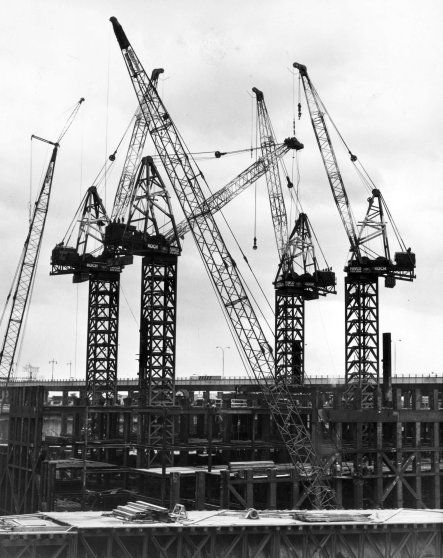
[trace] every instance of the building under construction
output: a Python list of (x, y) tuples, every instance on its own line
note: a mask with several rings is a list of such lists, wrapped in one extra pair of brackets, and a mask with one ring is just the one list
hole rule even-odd
[[(130, 144), (112, 208), (109, 215), (94, 184), (86, 191), (68, 238), (76, 238), (74, 245), (62, 241), (52, 250), (51, 275), (72, 275), (74, 283), (89, 282), (86, 381), (18, 381), (12, 374), (14, 357), (31, 289), (47, 212), (58, 145), (78, 110), (77, 106), (55, 146), (33, 217), (11, 299), (12, 305), (1, 352), (0, 499), (0, 544), (12, 556), (147, 556), (233, 556), (383, 556), (393, 556), (407, 548), (410, 556), (441, 556), (441, 496), (443, 378), (391, 376), (391, 334), (379, 332), (379, 278), (391, 289), (398, 280), (412, 282), (415, 277), (415, 255), (402, 240), (384, 198), (346, 143), (346, 149), (370, 192), (366, 215), (356, 224), (328, 130), (328, 114), (303, 64), (296, 63), (314, 133), (334, 200), (349, 242), (350, 254), (345, 270), (345, 308), (346, 362), (342, 379), (305, 377), (305, 302), (335, 294), (336, 278), (330, 267), (320, 263), (316, 238), (307, 214), (300, 209), (291, 224), (286, 211), (282, 182), (294, 189), (289, 175), (281, 180), (280, 164), (285, 153), (304, 149), (296, 137), (277, 142), (261, 90), (255, 88), (260, 158), (209, 198), (203, 192), (206, 180), (156, 90), (160, 68), (148, 76), (117, 19), (110, 19), (138, 100)], [(178, 262), (182, 253), (181, 239), (192, 234), (248, 375), (231, 378), (205, 376), (177, 380), (175, 361)], [(275, 279), (275, 343), (268, 343), (243, 280), (218, 228), (215, 214), (263, 175), (266, 179), (278, 257)], [(117, 369), (120, 275), (138, 256), (142, 259), (138, 380), (123, 380)], [(177, 197), (186, 219), (176, 223), (163, 171)], [(158, 155), (141, 157), (149, 134)]]

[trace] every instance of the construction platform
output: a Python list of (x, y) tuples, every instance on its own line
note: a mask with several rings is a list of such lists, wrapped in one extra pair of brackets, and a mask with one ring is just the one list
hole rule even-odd
[(384, 510), (355, 511), (355, 521), (334, 521), (334, 516), (340, 518), (342, 511), (322, 512), (323, 521), (315, 521), (315, 516), (302, 521), (293, 516), (301, 512), (287, 511), (263, 511), (254, 519), (248, 519), (246, 511), (192, 511), (170, 523), (163, 522), (125, 521), (101, 512), (57, 512), (15, 516), (5, 516), (0, 519), (0, 554), (6, 558), (29, 556), (36, 558), (159, 558), (208, 558), (314, 558), (374, 558), (438, 558), (442, 557), (443, 510)]

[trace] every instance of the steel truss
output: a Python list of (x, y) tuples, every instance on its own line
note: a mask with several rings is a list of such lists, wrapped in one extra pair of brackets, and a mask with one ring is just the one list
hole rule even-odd
[(302, 295), (296, 295), (284, 289), (276, 289), (275, 294), (275, 330), (276, 334), (275, 347), (276, 377), (277, 382), (284, 377), (290, 384), (299, 385), (303, 385), (304, 379), (304, 310), (305, 302)]
[[(150, 122), (148, 130), (190, 226), (204, 264), (210, 276), (226, 316), (229, 320), (247, 362), (254, 377), (263, 379), (265, 383), (272, 379), (275, 372), (275, 363), (271, 348), (266, 339), (242, 281), (235, 262), (227, 248), (212, 214), (205, 211), (206, 202), (200, 181), (204, 181), (201, 171), (186, 149), (168, 111), (155, 90), (151, 88), (149, 79), (118, 21), (113, 16), (111, 20), (117, 38), (142, 111)], [(263, 391), (294, 465), (302, 472), (310, 471), (310, 484), (301, 500), (308, 497), (316, 507), (326, 507), (333, 505), (334, 495), (328, 483), (312, 442), (308, 428), (303, 423), (296, 404), (285, 382), (276, 388), (266, 385)]]
[(9, 416), (7, 459), (4, 469), (0, 471), (0, 513), (11, 513), (22, 514), (35, 512), (39, 506), (39, 480), (42, 442), (43, 414), (44, 386), (36, 387), (9, 388), (10, 409)]
[(356, 407), (367, 408), (375, 406), (376, 391), (379, 380), (379, 349), (378, 336), (379, 316), (378, 278), (374, 277), (356, 276), (349, 275), (345, 278), (346, 344), (346, 374), (345, 379), (347, 386), (345, 393), (345, 398), (347, 405)]
[(6, 331), (0, 353), (0, 379), (8, 381), (13, 370), (13, 365), (23, 324), (25, 313), (32, 291), (33, 284), (49, 205), (55, 165), (59, 145), (55, 144), (42, 187), (35, 205), (27, 236), (19, 263), (17, 275), (15, 279), (14, 290)]
[(175, 355), (176, 321), (177, 263), (178, 257), (173, 255), (149, 254), (142, 259), (142, 268), (140, 337), (139, 382), (140, 403), (141, 407), (152, 406), (161, 408), (159, 414), (140, 414), (139, 442), (141, 446), (139, 466), (173, 466), (174, 424), (174, 416), (167, 412), (167, 408), (175, 404)]
[[(22, 532), (2, 534), (0, 540), (0, 549), (6, 558), (32, 557), (63, 558), (103, 558), (116, 557), (137, 558), (145, 555), (151, 558), (180, 558), (184, 557), (203, 558), (210, 556), (221, 558), (279, 558), (289, 556), (296, 558), (313, 558), (317, 556), (353, 558), (367, 556), (377, 556), (387, 558), (423, 558), (427, 556), (442, 558), (440, 523), (421, 524), (414, 526), (403, 524), (372, 524), (332, 525), (323, 524), (311, 525), (271, 525), (267, 524), (237, 525), (234, 518), (232, 525), (170, 528), (166, 526), (127, 526), (108, 528), (73, 528), (61, 538), (55, 529), (47, 533), (28, 533), (24, 537)], [(67, 541), (72, 541), (72, 546), (67, 547)]]
[(107, 274), (102, 277), (98, 276), (90, 276), (89, 282), (88, 326), (87, 345), (86, 391), (89, 403), (95, 405), (105, 402), (116, 401), (117, 391), (117, 365), (118, 343), (119, 301), (120, 277), (117, 273), (115, 275)]

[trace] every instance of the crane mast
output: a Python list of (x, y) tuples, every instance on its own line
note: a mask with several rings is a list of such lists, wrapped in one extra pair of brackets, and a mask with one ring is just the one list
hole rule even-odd
[[(385, 215), (389, 213), (380, 191), (374, 187), (365, 217), (359, 225), (358, 233), (324, 117), (326, 111), (317, 92), (308, 75), (306, 65), (294, 62), (293, 67), (299, 70), (314, 132), (320, 151), (333, 196), (350, 243), (350, 257), (345, 269), (345, 311), (346, 359), (345, 380), (347, 385), (344, 396), (346, 405), (358, 408), (374, 407), (376, 403), (376, 392), (379, 381), (379, 277), (385, 277), (385, 287), (394, 288), (397, 279), (411, 282), (414, 278), (415, 256), (400, 240), (401, 251), (395, 253), (394, 262), (391, 257), (386, 228)], [(382, 249), (378, 252), (371, 248), (370, 241), (380, 238)], [(348, 150), (353, 163), (358, 159)]]
[(205, 207), (205, 200), (200, 181), (205, 181), (202, 173), (182, 143), (181, 137), (167, 110), (155, 89), (151, 87), (149, 79), (117, 19), (113, 17), (111, 21), (141, 108), (149, 124), (149, 132), (190, 226), (199, 251), (241, 347), (244, 359), (256, 379), (266, 383), (265, 393), (271, 411), (291, 458), (298, 472), (303, 475), (307, 485), (302, 499), (309, 496), (316, 506), (325, 507), (333, 501), (334, 495), (327, 485), (323, 470), (313, 447), (309, 432), (305, 426), (289, 390), (284, 382), (269, 384), (273, 377), (275, 364), (270, 347), (264, 335), (241, 280), (234, 261), (225, 244), (212, 214), (201, 210)]
[[(305, 300), (316, 299), (321, 294), (335, 293), (335, 275), (329, 270), (320, 272), (315, 253), (309, 222), (306, 214), (300, 213), (291, 234), (289, 236), (287, 217), (278, 163), (278, 159), (273, 159), (266, 172), (266, 179), (272, 219), (279, 258), (278, 272), (274, 283), (275, 293), (275, 373), (277, 382), (283, 377), (289, 384), (302, 385), (304, 381)], [(275, 147), (275, 136), (262, 91), (253, 86), (257, 102), (258, 126), (262, 155), (267, 156)]]

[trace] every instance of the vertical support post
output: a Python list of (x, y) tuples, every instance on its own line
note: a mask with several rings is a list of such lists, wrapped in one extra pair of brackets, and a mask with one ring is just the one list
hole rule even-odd
[(206, 471), (196, 471), (195, 476), (195, 502), (196, 510), (205, 510), (205, 500), (206, 478)]
[(4, 470), (0, 471), (0, 511), (5, 514), (28, 514), (37, 511), (41, 486), (41, 473), (40, 469), (43, 458), (41, 445), (42, 441), (44, 386), (10, 387), (8, 394), (10, 403), (7, 460)]
[(101, 277), (97, 276), (90, 277), (89, 284), (88, 323), (87, 344), (86, 387), (89, 404), (96, 405), (101, 401), (115, 401), (117, 393), (117, 366), (118, 344), (119, 301), (120, 277), (117, 273)]
[(220, 507), (223, 509), (229, 509), (229, 494), (230, 474), (228, 470), (221, 470), (220, 475)]
[(403, 454), (402, 447), (403, 449), (402, 436), (402, 423), (398, 422), (396, 425), (396, 442), (397, 456), (397, 469), (399, 476), (397, 480), (396, 487), (396, 508), (403, 508), (403, 488), (402, 475), (400, 472), (401, 467), (403, 463)]
[(392, 406), (392, 369), (391, 346), (391, 333), (387, 332), (382, 335), (383, 341), (382, 347), (383, 355), (383, 400), (384, 404), (388, 406)]
[(247, 469), (244, 471), (245, 485), (245, 494), (246, 506), (247, 508), (254, 507), (254, 471), (251, 469)]
[[(436, 421), (432, 424), (433, 430), (432, 442), (431, 467), (433, 483), (433, 504), (434, 508), (438, 509), (441, 507), (440, 484), (440, 453), (439, 449), (440, 443), (440, 423)], [(431, 406), (431, 410), (439, 412), (439, 394), (438, 389), (434, 389), (432, 393)]]
[(268, 489), (268, 509), (276, 509), (277, 505), (277, 492), (276, 473), (276, 469), (267, 469)]
[(170, 472), (170, 508), (173, 509), (176, 504), (180, 503), (180, 472)]

